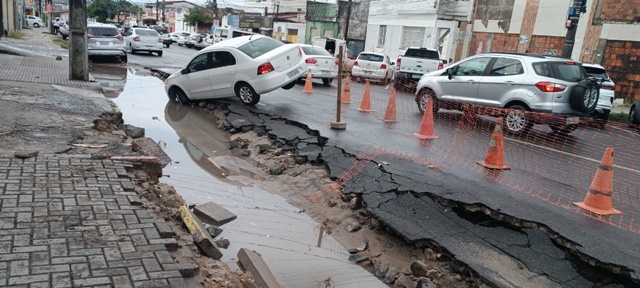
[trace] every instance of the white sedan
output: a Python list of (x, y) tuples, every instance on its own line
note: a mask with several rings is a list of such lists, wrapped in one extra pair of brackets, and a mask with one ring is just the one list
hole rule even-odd
[(217, 43), (197, 52), (183, 69), (169, 76), (166, 81), (166, 89), (169, 99), (173, 101), (178, 101), (184, 104), (188, 103), (192, 100), (211, 99), (236, 96), (246, 105), (256, 105), (260, 99), (260, 94), (271, 92), (279, 88), (290, 89), (294, 87), (296, 79), (304, 75), (306, 65), (302, 57), (302, 49), (297, 44), (284, 44), (269, 37), (256, 35), (234, 38)]
[(395, 68), (395, 63), (390, 61), (389, 57), (381, 53), (365, 52), (361, 52), (353, 64), (352, 75), (356, 80), (364, 80), (366, 79), (381, 82), (386, 85), (393, 79)]

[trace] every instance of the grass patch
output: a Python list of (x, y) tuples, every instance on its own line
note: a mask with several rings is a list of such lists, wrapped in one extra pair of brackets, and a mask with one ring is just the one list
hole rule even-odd
[(610, 121), (626, 123), (628, 122), (628, 114), (626, 113), (620, 112), (618, 113), (612, 113), (609, 115), (609, 119)]
[(25, 34), (18, 31), (13, 31), (8, 34), (8, 37), (16, 39), (26, 39), (26, 35)]
[(68, 40), (65, 40), (57, 38), (52, 40), (52, 43), (56, 45), (59, 45), (64, 48), (67, 49), (69, 48), (69, 45)]
[(118, 106), (117, 105), (117, 104), (110, 100), (108, 100), (109, 103), (112, 109), (113, 114), (114, 113), (117, 113), (119, 110)]

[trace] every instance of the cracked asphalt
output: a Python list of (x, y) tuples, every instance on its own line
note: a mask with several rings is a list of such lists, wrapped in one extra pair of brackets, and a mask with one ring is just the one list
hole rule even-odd
[[(591, 287), (595, 284), (586, 278), (602, 283), (619, 282), (634, 286), (639, 284), (640, 253), (635, 247), (638, 235), (554, 205), (492, 181), (495, 176), (469, 172), (463, 165), (448, 162), (446, 167), (438, 167), (440, 155), (426, 155), (424, 161), (416, 161), (381, 149), (371, 161), (361, 161), (358, 165), (356, 156), (372, 146), (394, 147), (397, 151), (414, 144), (401, 138), (389, 139), (383, 125), (373, 126), (365, 116), (363, 123), (350, 122), (347, 131), (331, 131), (321, 118), (313, 115), (328, 110), (327, 97), (308, 97), (296, 91), (297, 87), (289, 91), (278, 91), (264, 96), (256, 108), (243, 106), (235, 99), (228, 99), (230, 114), (228, 118), (232, 132), (255, 126), (265, 127), (270, 135), (284, 145), (296, 146), (297, 155), (326, 165), (333, 180), (348, 174), (352, 178), (344, 182), (344, 193), (360, 193), (367, 210), (410, 243), (421, 245), (434, 242), (487, 281), (499, 287)], [(463, 207), (479, 206), (519, 223), (523, 222), (536, 229), (477, 225), (455, 213), (451, 208), (437, 203), (434, 199)], [(578, 270), (581, 261), (575, 261), (575, 254), (608, 269)], [(551, 242), (550, 238), (542, 229), (576, 251), (573, 255)], [(621, 270), (622, 277), (606, 278), (603, 270)], [(599, 287), (623, 287), (621, 283)], [(432, 158), (434, 165), (427, 163)]]

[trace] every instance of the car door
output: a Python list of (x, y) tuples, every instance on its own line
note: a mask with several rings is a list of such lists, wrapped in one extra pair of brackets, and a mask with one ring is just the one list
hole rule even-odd
[(210, 53), (212, 56), (211, 69), (209, 69), (209, 78), (215, 97), (225, 97), (234, 95), (234, 88), (237, 66), (236, 59), (232, 53), (228, 51), (216, 51)]
[(211, 60), (212, 52), (208, 53), (204, 53), (196, 56), (190, 62), (185, 69), (187, 73), (182, 75), (183, 79), (180, 82), (183, 90), (187, 92), (189, 98), (193, 99), (201, 99), (212, 98), (214, 94), (209, 78), (209, 69), (211, 66)]
[(501, 107), (512, 99), (516, 98), (520, 87), (524, 79), (524, 64), (517, 58), (500, 57), (495, 59), (488, 70), (487, 74), (479, 81), (477, 98), (476, 103), (487, 106), (497, 107)]
[(450, 67), (452, 74), (450, 78), (445, 76), (440, 82), (442, 90), (442, 94), (441, 99), (446, 100), (467, 103), (473, 103), (476, 101), (478, 90), (478, 84), (482, 79), (485, 71), (492, 58), (490, 57), (476, 57), (460, 63), (460, 64), (451, 68)]

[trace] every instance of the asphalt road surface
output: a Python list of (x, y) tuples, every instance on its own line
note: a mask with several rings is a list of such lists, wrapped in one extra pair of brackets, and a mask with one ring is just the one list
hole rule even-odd
[(168, 48), (163, 48), (163, 56), (159, 57), (155, 53), (151, 55), (143, 52), (134, 54), (128, 53), (128, 63), (161, 70), (168, 73), (172, 73), (184, 67), (197, 51), (196, 49), (190, 49), (183, 46), (178, 46), (175, 42)]

